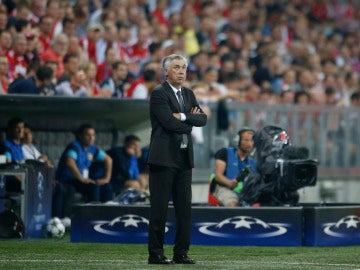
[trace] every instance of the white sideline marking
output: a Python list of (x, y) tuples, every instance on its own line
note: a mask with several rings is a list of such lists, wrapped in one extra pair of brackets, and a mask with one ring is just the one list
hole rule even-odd
[[(3, 263), (43, 263), (41, 262), (48, 263), (50, 262), (55, 263), (77, 263), (81, 262), (86, 263), (128, 263), (128, 260), (94, 260), (78, 259), (74, 260), (70, 259), (29, 259), (0, 259), (0, 264)], [(346, 267), (357, 267), (360, 265), (356, 264), (333, 263), (329, 263), (295, 262), (281, 262), (277, 261), (275, 262), (267, 261), (262, 263), (257, 261), (241, 260), (231, 260), (232, 263), (239, 263), (242, 265), (246, 264), (248, 265), (252, 265), (256, 264), (259, 265), (263, 264), (292, 265), (315, 266), (325, 266)], [(224, 265), (224, 261), (206, 261), (196, 260), (200, 264), (205, 264), (209, 263), (213, 265), (215, 264)], [(352, 270), (360, 270), (359, 268)], [(147, 263), (147, 260), (143, 260)]]

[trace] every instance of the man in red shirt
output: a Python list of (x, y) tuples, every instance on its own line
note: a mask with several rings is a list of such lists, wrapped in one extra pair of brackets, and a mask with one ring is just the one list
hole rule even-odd
[(53, 60), (57, 62), (58, 66), (58, 68), (56, 76), (57, 78), (63, 73), (64, 69), (63, 62), (63, 58), (64, 56), (67, 52), (69, 44), (69, 40), (66, 34), (61, 33), (54, 37), (54, 38), (51, 43), (51, 45), (44, 53), (40, 54), (40, 57), (42, 61)]

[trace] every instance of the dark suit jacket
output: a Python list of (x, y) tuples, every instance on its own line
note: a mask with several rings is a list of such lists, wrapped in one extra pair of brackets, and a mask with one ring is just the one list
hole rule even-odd
[(190, 114), (192, 107), (199, 106), (194, 94), (192, 90), (182, 87), (182, 93), (185, 104), (186, 121), (180, 121), (171, 114), (180, 112), (180, 106), (176, 97), (171, 87), (167, 82), (164, 82), (156, 86), (152, 92), (150, 99), (150, 117), (152, 128), (149, 153), (148, 156), (148, 164), (151, 164), (170, 167), (178, 167), (178, 161), (181, 160), (180, 145), (182, 141), (182, 134), (186, 134), (188, 138), (188, 146), (187, 150), (189, 156), (190, 166), (194, 168), (194, 162), (193, 145), (191, 137), (191, 131), (193, 126), (204, 126), (207, 121), (207, 116), (202, 110), (200, 114)]

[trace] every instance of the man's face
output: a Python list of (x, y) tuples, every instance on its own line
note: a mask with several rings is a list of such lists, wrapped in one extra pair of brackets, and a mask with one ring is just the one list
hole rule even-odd
[(17, 55), (24, 55), (26, 53), (27, 45), (27, 41), (25, 37), (20, 37), (22, 38), (17, 39), (14, 45), (14, 50)]
[(8, 60), (6, 56), (0, 56), (0, 74), (6, 74), (8, 71), (9, 65)]
[(253, 133), (250, 131), (246, 131), (242, 133), (240, 140), (241, 140), (240, 142), (239, 149), (243, 152), (247, 154), (250, 154), (253, 149), (254, 145), (253, 137)]
[(127, 148), (127, 153), (132, 156), (140, 157), (141, 153), (141, 148), (140, 141), (133, 141)]
[(79, 62), (78, 58), (74, 57), (72, 57), (72, 59), (71, 57), (66, 65), (66, 67), (70, 74), (75, 74), (79, 69)]
[(170, 64), (169, 68), (165, 70), (165, 74), (170, 84), (177, 88), (179, 88), (186, 80), (186, 72), (187, 66), (184, 60), (180, 59), (174, 59)]
[(18, 123), (13, 130), (13, 138), (15, 139), (19, 139), (23, 138), (24, 134), (24, 123), (22, 122), (20, 123)]
[(125, 80), (128, 74), (128, 69), (126, 65), (121, 65), (123, 64), (119, 65), (115, 71), (115, 72), (114, 76), (116, 80)]
[(22, 138), (24, 143), (32, 143), (32, 138), (33, 138), (31, 130), (28, 128), (24, 128), (24, 133), (23, 138)]
[(89, 146), (94, 144), (95, 142), (95, 130), (91, 128), (87, 128), (89, 129), (85, 129), (82, 135), (82, 142), (84, 146)]

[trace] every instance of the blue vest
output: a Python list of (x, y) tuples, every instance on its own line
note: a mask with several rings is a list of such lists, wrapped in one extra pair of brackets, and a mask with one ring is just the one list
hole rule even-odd
[(248, 156), (243, 162), (240, 158), (239, 160), (237, 153), (237, 149), (233, 147), (228, 147), (227, 150), (227, 164), (226, 169), (225, 176), (230, 179), (234, 179), (244, 167), (245, 167), (249, 165), (253, 172), (257, 172), (257, 164), (256, 160)]
[[(243, 168), (249, 165), (253, 172), (257, 172), (257, 161), (251, 157), (248, 156), (244, 161), (240, 160), (237, 154), (237, 149), (233, 147), (228, 147), (227, 150), (227, 162), (225, 172), (225, 176), (229, 179), (235, 179), (236, 177)], [(215, 173), (212, 173), (210, 177), (211, 183), (210, 188), (210, 192), (213, 192), (215, 189), (215, 183), (216, 185), (215, 177)]]
[(79, 141), (76, 140), (69, 144), (66, 148), (61, 157), (59, 162), (58, 167), (56, 174), (56, 179), (61, 182), (66, 182), (70, 181), (74, 179), (74, 177), (68, 168), (66, 164), (66, 157), (68, 157), (69, 151), (76, 151), (77, 157), (75, 160), (77, 166), (81, 174), (82, 174), (84, 170), (89, 170), (92, 163), (99, 152), (98, 148), (93, 145), (89, 146), (86, 151)]
[(12, 163), (21, 163), (25, 161), (25, 159), (22, 150), (22, 144), (17, 144), (12, 140), (6, 139), (8, 140), (5, 140), (4, 144), (6, 148), (5, 153), (6, 158), (11, 160)]

